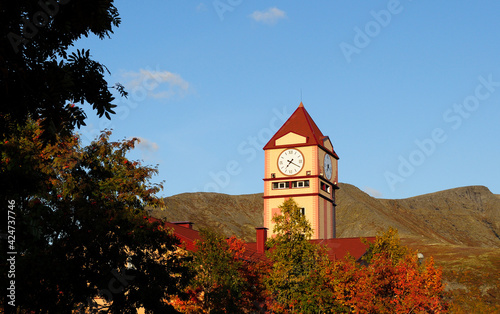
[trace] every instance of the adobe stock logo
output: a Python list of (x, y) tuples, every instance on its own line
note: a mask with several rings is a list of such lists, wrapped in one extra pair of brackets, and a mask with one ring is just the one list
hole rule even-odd
[[(438, 146), (444, 143), (448, 138), (447, 132), (442, 128), (434, 128), (430, 133), (430, 137), (421, 140), (417, 138), (414, 142), (416, 148), (405, 157), (401, 155), (398, 158), (399, 164), (397, 168), (397, 174), (393, 172), (387, 171), (384, 173), (384, 177), (392, 192), (394, 192), (398, 183), (402, 183), (412, 175), (413, 175), (418, 167), (424, 164), (425, 161), (434, 154)], [(479, 82), (474, 89), (474, 93), (465, 97), (462, 102), (453, 104), (451, 108), (445, 110), (442, 116), (444, 122), (450, 125), (451, 130), (458, 130), (463, 124), (463, 122), (471, 117), (472, 113), (478, 110), (482, 101), (486, 101), (500, 86), (500, 81), (494, 81), (491, 74), (486, 78), (482, 76), (477, 77)]]
[(242, 4), (243, 0), (214, 0), (212, 4), (221, 22), (222, 21), (224, 20), (224, 14), (227, 12), (231, 12), (238, 6)]
[(398, 0), (390, 0), (387, 4), (386, 9), (383, 9), (377, 12), (373, 10), (369, 12), (373, 19), (369, 21), (361, 28), (356, 26), (354, 29), (355, 32), (352, 43), (341, 42), (339, 46), (347, 62), (350, 63), (354, 54), (359, 55), (363, 49), (369, 46), (373, 38), (377, 37), (381, 32), (385, 28), (390, 24), (394, 16), (400, 14), (404, 9)]

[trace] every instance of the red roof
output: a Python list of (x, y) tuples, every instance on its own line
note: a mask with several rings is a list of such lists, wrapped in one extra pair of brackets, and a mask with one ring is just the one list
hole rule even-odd
[(173, 232), (176, 237), (180, 239), (181, 242), (185, 244), (185, 248), (190, 251), (196, 251), (196, 246), (194, 242), (198, 240), (202, 241), (198, 231), (186, 227), (171, 223), (165, 221), (164, 226), (167, 230), (167, 228), (173, 229)]
[(197, 240), (201, 240), (201, 237), (199, 236), (199, 232), (193, 229), (183, 226), (179, 224), (167, 222), (163, 222), (162, 220), (152, 217), (148, 217), (148, 221), (151, 223), (155, 222), (159, 222), (166, 229), (172, 229), (173, 233), (183, 244), (187, 250), (192, 251), (196, 251), (196, 247), (194, 242)]
[[(326, 246), (327, 248), (327, 253), (330, 259), (330, 260), (334, 261), (339, 259), (343, 259), (348, 253), (356, 259), (354, 260), (359, 260), (366, 252), (369, 246), (370, 245), (364, 243), (363, 239), (367, 241), (367, 243), (372, 243), (375, 241), (375, 237), (368, 237), (364, 238), (340, 238), (328, 239), (310, 240), (310, 242), (314, 244)], [(258, 254), (255, 249), (256, 249), (256, 242), (252, 242), (247, 244), (247, 248), (250, 248)]]
[[(362, 238), (333, 238), (335, 239), (311, 240), (311, 242), (320, 245), (325, 245), (328, 249), (328, 254), (331, 260), (343, 259), (348, 253), (357, 260), (363, 256), (368, 248), (368, 244), (363, 243)], [(195, 241), (201, 239), (199, 232), (193, 229), (185, 227), (175, 223), (164, 222), (163, 225), (165, 229), (172, 229), (174, 234), (183, 244), (188, 251), (196, 251)], [(257, 246), (256, 242), (246, 242), (244, 255), (243, 258), (250, 261), (263, 261), (267, 260), (265, 254), (259, 253), (257, 250)], [(149, 222), (161, 222), (161, 220), (152, 217), (148, 217)], [(375, 237), (367, 237), (366, 240), (370, 243), (375, 242)]]
[(370, 244), (365, 244), (362, 239), (365, 239), (368, 243), (372, 243), (375, 241), (375, 237), (368, 237), (364, 238), (340, 238), (317, 240), (311, 240), (311, 242), (320, 245), (325, 245), (328, 249), (328, 254), (331, 261), (344, 258), (348, 253), (356, 259), (354, 260), (359, 260), (366, 252)]
[[(322, 133), (306, 110), (302, 102), (301, 102), (299, 106), (295, 111), (264, 147), (264, 149), (268, 149), (277, 148), (275, 141), (285, 135), (291, 132), (306, 137), (306, 143), (293, 146), (305, 146), (318, 145), (329, 151), (331, 151), (324, 146), (324, 141), (327, 137), (322, 134)], [(338, 159), (337, 154), (332, 150), (333, 155)]]

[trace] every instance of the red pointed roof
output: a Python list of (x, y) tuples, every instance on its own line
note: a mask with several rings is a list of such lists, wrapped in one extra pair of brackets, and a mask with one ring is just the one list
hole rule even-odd
[(264, 150), (268, 149), (277, 148), (276, 143), (275, 145), (276, 140), (291, 132), (306, 137), (306, 143), (297, 145), (294, 146), (305, 146), (318, 145), (331, 152), (338, 160), (338, 157), (335, 151), (327, 149), (324, 145), (324, 141), (327, 137), (322, 134), (322, 133), (306, 110), (302, 101), (296, 110), (276, 133), (264, 147)]

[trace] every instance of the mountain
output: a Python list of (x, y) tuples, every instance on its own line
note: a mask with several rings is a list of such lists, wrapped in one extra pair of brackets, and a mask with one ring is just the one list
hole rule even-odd
[[(337, 237), (354, 237), (373, 236), (391, 226), (397, 228), (401, 237), (418, 243), (500, 248), (500, 195), (496, 195), (483, 186), (471, 186), (452, 189), (405, 199), (383, 199), (373, 198), (353, 185), (340, 183), (337, 193)], [(247, 241), (255, 241), (255, 228), (263, 225), (262, 215), (263, 203), (262, 194), (232, 195), (213, 193), (184, 193), (164, 199), (168, 208), (164, 210), (153, 210), (152, 215), (158, 218), (165, 218), (169, 221), (193, 221), (195, 229), (210, 227), (220, 230), (227, 236), (235, 235)]]
[(353, 237), (374, 235), (378, 230), (384, 230), (391, 226), (397, 228), (401, 237), (419, 239), (427, 243), (437, 243), (483, 247), (500, 247), (500, 198), (483, 186), (471, 186), (452, 189), (404, 199), (374, 199), (354, 186), (347, 184), (342, 184), (338, 197), (337, 222), (339, 237)]
[(263, 225), (263, 203), (262, 194), (235, 195), (231, 195), (215, 193), (184, 193), (165, 198), (166, 210), (154, 210), (151, 215), (157, 218), (165, 218), (169, 221), (189, 221), (194, 223), (194, 229), (207, 228), (212, 228), (220, 231), (228, 237), (234, 235), (238, 236), (246, 241), (255, 241), (255, 227), (259, 227)]

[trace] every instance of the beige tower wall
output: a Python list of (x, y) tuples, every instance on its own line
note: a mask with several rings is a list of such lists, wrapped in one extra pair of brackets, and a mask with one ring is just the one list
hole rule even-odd
[[(296, 201), (300, 208), (304, 208), (306, 218), (310, 223), (313, 229), (313, 239), (327, 239), (335, 237), (335, 208), (334, 204), (335, 194), (335, 187), (338, 178), (337, 159), (330, 153), (332, 164), (332, 176), (330, 180), (325, 177), (323, 168), (325, 155), (329, 153), (323, 147), (315, 145), (309, 146), (299, 146), (305, 142), (305, 137), (290, 132), (276, 140), (276, 145), (283, 145), (283, 147), (265, 150), (264, 198), (264, 227), (268, 228), (268, 234), (272, 237), (274, 224), (272, 220), (273, 215), (281, 213), (279, 207), (285, 200), (291, 197)], [(296, 174), (289, 177), (279, 171), (278, 160), (281, 153), (289, 148), (294, 148), (302, 153), (304, 160), (303, 168)], [(293, 188), (293, 182), (309, 180), (309, 186)], [(289, 188), (273, 188), (273, 183), (284, 183), (289, 182)], [(329, 139), (325, 144), (326, 149), (332, 149)], [(328, 186), (327, 190), (321, 188), (322, 184)]]
[[(320, 197), (308, 196), (293, 196), (293, 198), (300, 208), (304, 208), (306, 218), (313, 229), (313, 239), (327, 239), (335, 237), (335, 219), (334, 206), (330, 201)], [(275, 198), (268, 198), (264, 200), (264, 227), (268, 228), (268, 234), (272, 237), (274, 233), (273, 231), (274, 223), (271, 221), (273, 216), (281, 213), (279, 208), (288, 197), (277, 197)]]

